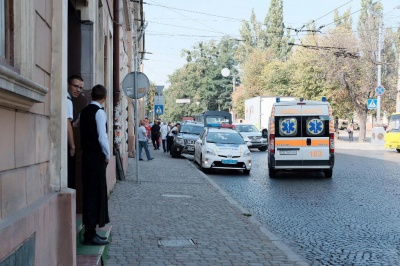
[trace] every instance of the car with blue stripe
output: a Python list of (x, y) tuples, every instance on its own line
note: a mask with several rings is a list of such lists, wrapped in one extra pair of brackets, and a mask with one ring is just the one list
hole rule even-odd
[(251, 153), (248, 147), (251, 143), (246, 143), (240, 133), (233, 128), (235, 127), (230, 124), (208, 124), (203, 130), (195, 144), (195, 162), (199, 164), (201, 169), (205, 172), (215, 169), (229, 169), (240, 170), (245, 174), (249, 174), (252, 166), (252, 160)]

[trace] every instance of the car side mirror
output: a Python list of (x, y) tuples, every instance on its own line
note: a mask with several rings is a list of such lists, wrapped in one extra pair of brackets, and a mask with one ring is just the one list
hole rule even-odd
[(246, 145), (249, 147), (253, 145), (252, 144), (250, 141), (246, 141)]
[(268, 138), (268, 130), (267, 129), (263, 129), (262, 132), (262, 137), (264, 138)]

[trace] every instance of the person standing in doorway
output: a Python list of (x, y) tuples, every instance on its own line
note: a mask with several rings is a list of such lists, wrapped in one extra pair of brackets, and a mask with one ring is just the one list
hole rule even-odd
[(106, 101), (107, 95), (107, 89), (102, 85), (97, 85), (92, 88), (91, 97), (93, 98), (91, 103), (83, 109), (80, 115), (80, 127), (82, 154), (82, 186), (83, 192), (82, 196), (83, 208), (83, 223), (85, 227), (84, 238), (83, 244), (88, 245), (105, 245), (109, 244), (105, 237), (99, 236), (96, 232), (96, 225), (101, 227), (110, 222), (108, 211), (108, 196), (106, 176), (106, 170), (110, 157), (110, 151), (107, 130), (107, 117), (105, 112), (101, 105)]
[(84, 84), (82, 77), (76, 75), (72, 75), (68, 78), (67, 97), (67, 125), (68, 147), (68, 171), (67, 169), (68, 175), (68, 188), (76, 189), (75, 180), (75, 163), (76, 159), (75, 154), (75, 147), (73, 127), (76, 125), (76, 121), (74, 121), (73, 114), (73, 99), (78, 97), (81, 94)]
[(147, 122), (143, 120), (140, 122), (140, 126), (138, 130), (138, 134), (139, 150), (139, 160), (142, 161), (143, 161), (142, 156), (142, 149), (144, 149), (146, 154), (147, 160), (151, 160), (155, 159), (151, 157), (150, 152), (148, 148), (148, 141), (149, 139), (147, 131), (145, 125), (146, 127)]

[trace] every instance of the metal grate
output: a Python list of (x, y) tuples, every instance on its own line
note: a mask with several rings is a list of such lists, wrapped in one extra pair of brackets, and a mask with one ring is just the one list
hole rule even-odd
[(188, 195), (172, 194), (164, 194), (161, 196), (165, 197), (176, 198), (192, 198), (192, 196)]
[(195, 245), (194, 241), (191, 239), (184, 239), (182, 240), (158, 240), (158, 244), (159, 246), (174, 247), (188, 246)]

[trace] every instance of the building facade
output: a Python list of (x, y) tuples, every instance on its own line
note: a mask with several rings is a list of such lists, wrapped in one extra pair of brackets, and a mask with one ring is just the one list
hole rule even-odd
[[(115, 152), (111, 158), (107, 171), (108, 190), (112, 190), (120, 172), (126, 170), (128, 153), (132, 149), (132, 101), (126, 98), (121, 87), (124, 76), (135, 68), (140, 69), (141, 63), (139, 53), (144, 50), (144, 38), (139, 38), (143, 28), (143, 2), (124, 0), (0, 0), (0, 171), (0, 244), (0, 265), (8, 265), (17, 260), (24, 265), (76, 265), (76, 216), (80, 213), (81, 185), (79, 145), (77, 145), (76, 190), (67, 188), (67, 77), (73, 74), (81, 75), (84, 80), (83, 92), (74, 102), (74, 117), (79, 116), (79, 112), (90, 102), (90, 90), (96, 83), (105, 85), (109, 93), (105, 107), (108, 118), (108, 131), (111, 150)], [(79, 128), (75, 129), (75, 143), (79, 144)], [(117, 159), (121, 162), (118, 168)]]

